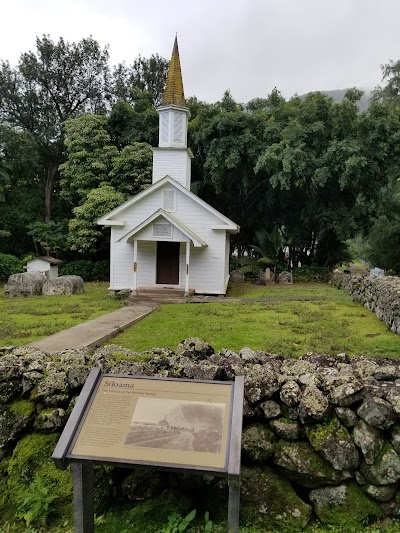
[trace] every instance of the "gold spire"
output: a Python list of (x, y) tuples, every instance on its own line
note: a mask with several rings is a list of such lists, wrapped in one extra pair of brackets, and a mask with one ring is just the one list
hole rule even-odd
[(165, 88), (164, 92), (162, 105), (174, 105), (186, 107), (182, 78), (178, 45), (177, 38), (176, 35), (173, 49)]

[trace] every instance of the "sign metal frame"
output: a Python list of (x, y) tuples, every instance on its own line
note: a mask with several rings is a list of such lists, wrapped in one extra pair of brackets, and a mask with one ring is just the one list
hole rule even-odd
[[(103, 374), (99, 368), (93, 368), (90, 373), (53, 453), (52, 458), (57, 468), (65, 470), (70, 463), (73, 479), (74, 521), (75, 533), (94, 533), (93, 484), (93, 464), (99, 464), (130, 468), (172, 471), (176, 472), (207, 473), (227, 478), (229, 489), (228, 514), (228, 533), (238, 533), (239, 523), (240, 491), (240, 462), (242, 427), (244, 388), (244, 376), (237, 376), (234, 382), (197, 380), (110, 374)], [(174, 382), (199, 383), (226, 386), (230, 386), (230, 408), (227, 433), (225, 463), (224, 467), (201, 466), (194, 464), (182, 464), (166, 463), (149, 460), (126, 459), (119, 457), (112, 457), (84, 456), (74, 455), (72, 451), (94, 400), (103, 378), (119, 378), (139, 380), (151, 380)]]

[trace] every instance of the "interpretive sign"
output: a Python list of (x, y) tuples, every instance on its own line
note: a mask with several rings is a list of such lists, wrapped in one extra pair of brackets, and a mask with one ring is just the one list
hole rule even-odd
[(93, 529), (93, 481), (92, 464), (107, 464), (126, 467), (136, 467), (180, 471), (207, 472), (228, 477), (230, 490), (228, 532), (238, 532), (240, 456), (243, 400), (243, 377), (236, 378), (236, 382), (197, 381), (193, 380), (102, 374), (99, 369), (93, 369), (90, 374), (53, 454), (53, 459), (57, 467), (65, 469), (71, 461), (74, 478), (74, 509), (75, 531), (81, 533), (91, 533)]
[(103, 376), (71, 450), (67, 455), (68, 458), (94, 458), (105, 461), (109, 459), (127, 462), (152, 464), (150, 463), (223, 469), (226, 467), (228, 430), (232, 389), (232, 384), (195, 383), (190, 381), (160, 380), (125, 377)]

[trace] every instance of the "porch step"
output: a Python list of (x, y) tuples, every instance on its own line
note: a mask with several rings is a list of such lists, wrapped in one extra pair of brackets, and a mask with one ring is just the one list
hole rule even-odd
[[(138, 296), (150, 296), (148, 297), (157, 296), (155, 297), (161, 296), (184, 297), (185, 291), (180, 289), (164, 288), (142, 288), (138, 290)], [(194, 294), (194, 290), (190, 288), (189, 293), (190, 296)]]
[[(187, 297), (185, 297), (185, 291), (183, 290), (164, 288), (159, 289), (153, 288), (147, 288), (139, 289), (137, 295), (132, 294), (127, 298), (126, 303), (128, 305), (134, 305), (140, 302), (140, 303), (151, 302), (160, 304), (163, 303), (183, 303), (187, 302)], [(189, 296), (193, 296), (195, 290), (191, 289), (189, 292)]]

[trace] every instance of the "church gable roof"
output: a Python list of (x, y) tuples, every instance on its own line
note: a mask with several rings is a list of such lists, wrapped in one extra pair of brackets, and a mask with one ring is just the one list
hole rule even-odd
[(118, 241), (128, 242), (127, 240), (137, 234), (142, 230), (148, 226), (154, 221), (161, 217), (163, 218), (177, 228), (188, 238), (193, 242), (194, 247), (203, 247), (207, 246), (207, 243), (197, 235), (181, 221), (176, 217), (163, 209), (159, 209), (140, 224), (121, 237)]
[(96, 224), (108, 226), (124, 226), (123, 214), (148, 197), (153, 194), (165, 185), (169, 184), (193, 201), (215, 216), (221, 221), (221, 225), (214, 225), (212, 229), (224, 230), (235, 234), (239, 232), (240, 227), (231, 220), (222, 214), (217, 210), (201, 199), (167, 175), (143, 191), (102, 217), (97, 222)]

